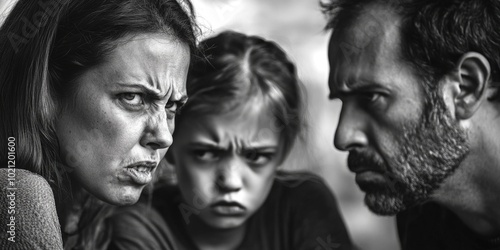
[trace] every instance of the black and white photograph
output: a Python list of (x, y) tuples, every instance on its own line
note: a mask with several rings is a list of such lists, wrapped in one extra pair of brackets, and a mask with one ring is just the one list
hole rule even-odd
[(0, 250), (235, 250), (500, 250), (500, 0), (76, 0), (0, 0)]

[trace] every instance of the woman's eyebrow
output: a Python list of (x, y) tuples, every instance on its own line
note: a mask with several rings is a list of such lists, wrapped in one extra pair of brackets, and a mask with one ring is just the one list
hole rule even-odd
[(152, 87), (148, 85), (139, 83), (120, 82), (116, 82), (116, 84), (122, 87), (129, 88), (135, 88), (140, 89), (144, 92), (149, 96), (153, 97), (156, 99), (161, 99), (166, 98), (164, 97), (168, 95), (168, 92), (163, 95), (162, 95), (160, 90)]
[(186, 105), (187, 99), (188, 101), (188, 96), (186, 95), (184, 95), (180, 97), (179, 100), (173, 100), (178, 103), (178, 105), (182, 107), (185, 103)]

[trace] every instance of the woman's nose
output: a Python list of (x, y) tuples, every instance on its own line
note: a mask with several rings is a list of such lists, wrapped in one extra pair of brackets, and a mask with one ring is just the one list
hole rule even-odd
[(150, 148), (156, 150), (164, 148), (168, 148), (173, 142), (172, 133), (169, 123), (173, 122), (168, 119), (166, 114), (167, 113), (163, 111), (149, 118), (146, 122), (145, 130), (143, 136), (141, 140), (141, 144), (145, 147)]

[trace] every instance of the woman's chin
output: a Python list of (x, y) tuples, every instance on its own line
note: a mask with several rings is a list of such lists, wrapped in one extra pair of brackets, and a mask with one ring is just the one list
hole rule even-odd
[(143, 188), (136, 188), (138, 189), (131, 190), (127, 190), (127, 192), (122, 192), (117, 195), (113, 195), (106, 197), (102, 197), (104, 198), (100, 199), (112, 205), (121, 206), (126, 206), (136, 204), (139, 199)]

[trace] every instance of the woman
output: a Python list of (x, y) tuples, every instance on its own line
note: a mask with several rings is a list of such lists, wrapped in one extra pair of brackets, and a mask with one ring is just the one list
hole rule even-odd
[(153, 210), (142, 204), (121, 210), (113, 219), (113, 249), (219, 249), (267, 249), (278, 250), (335, 248), (333, 249), (351, 249), (351, 243), (332, 193), (320, 178), (310, 173), (286, 173), (277, 169), (284, 162), (302, 127), (301, 102), (300, 88), (294, 65), (276, 44), (255, 36), (248, 36), (233, 32), (224, 32), (201, 43), (205, 50), (207, 61), (192, 64), (188, 79), (188, 94), (190, 98), (178, 117), (174, 143), (167, 154), (167, 160), (175, 169), (178, 179), (178, 185), (169, 185), (156, 189), (152, 200)]
[[(0, 31), (0, 114), (1, 162), (1, 182), (1, 225), (11, 224), (9, 238), (1, 238), (0, 249), (54, 249), (71, 248), (100, 249), (108, 241), (105, 225), (101, 219), (109, 211), (103, 202), (115, 205), (126, 205), (136, 203), (145, 185), (150, 182), (157, 165), (171, 144), (175, 113), (186, 100), (185, 82), (191, 56), (196, 48), (190, 1), (162, 0), (84, 0), (31, 1), (20, 0), (5, 21)], [(3, 199), (10, 194), (13, 199)]]

